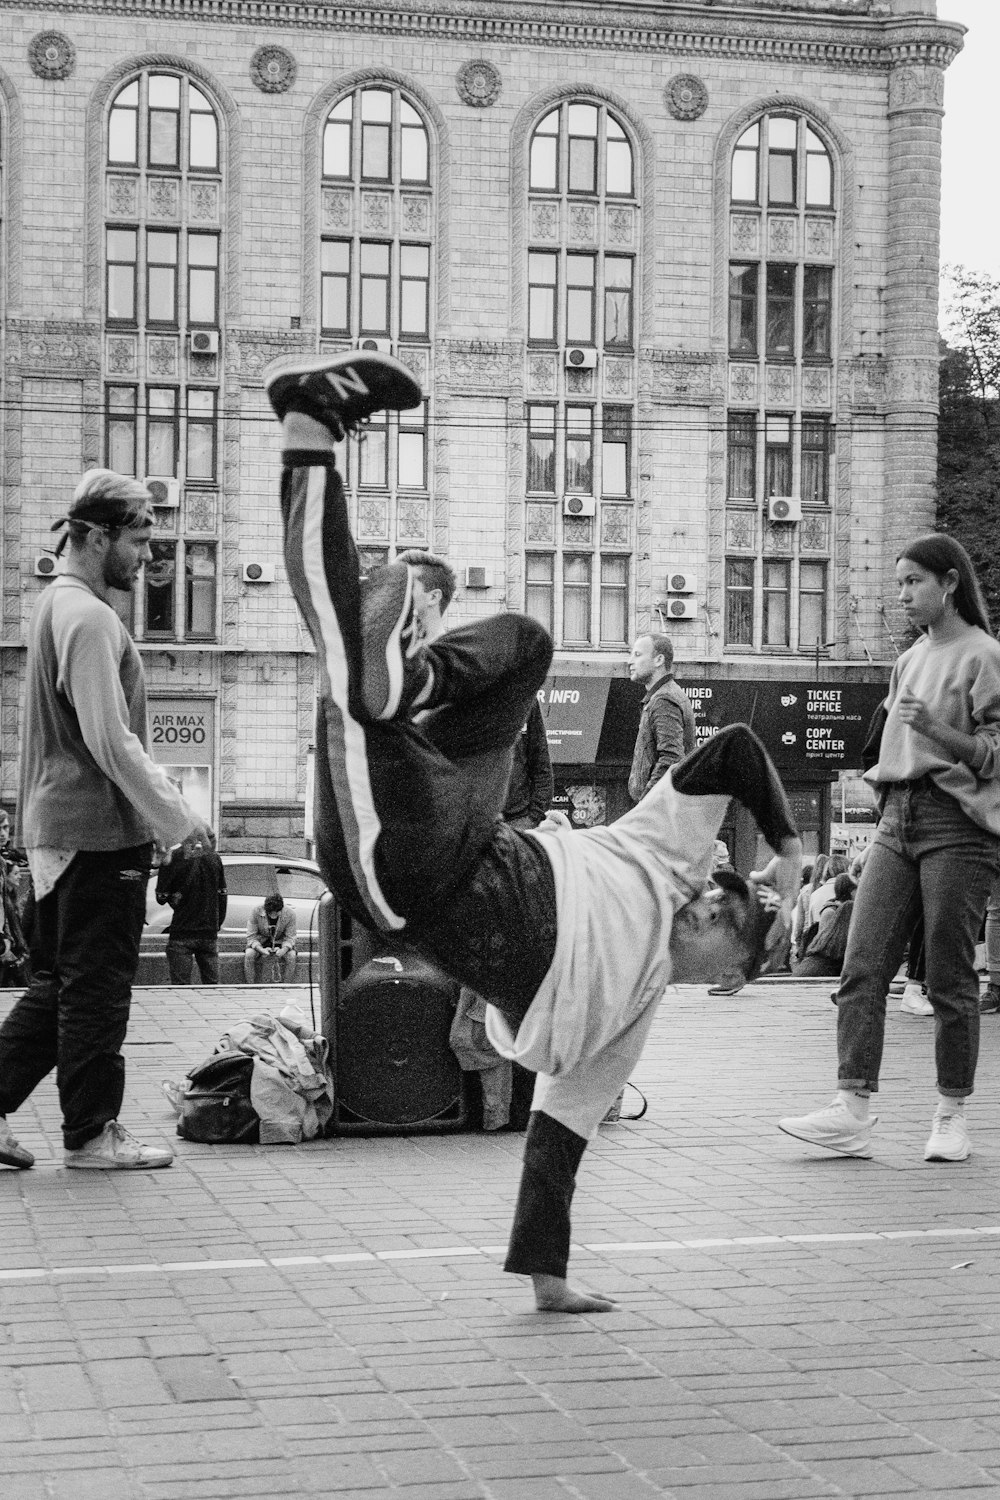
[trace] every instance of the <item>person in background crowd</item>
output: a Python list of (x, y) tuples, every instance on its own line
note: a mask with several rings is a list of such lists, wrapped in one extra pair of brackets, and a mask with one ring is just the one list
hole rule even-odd
[(167, 932), (166, 956), (171, 984), (190, 985), (193, 963), (197, 962), (199, 976), (203, 984), (214, 985), (219, 981), (218, 933), (225, 919), (228, 897), (224, 866), (214, 847), (193, 838), (186, 840), (171, 860), (160, 867), (155, 891), (157, 903), (170, 905), (173, 913)]
[(828, 858), (824, 873), (820, 882), (815, 885), (809, 898), (807, 922), (807, 929), (818, 923), (820, 913), (825, 905), (833, 898), (835, 880), (840, 875), (848, 872), (849, 862), (845, 856), (838, 854), (832, 854)]
[(987, 905), (985, 932), (986, 963), (988, 982), (987, 987), (980, 1001), (980, 1014), (1000, 1012), (1000, 878), (993, 885)]
[(17, 891), (17, 871), (10, 844), (10, 821), (7, 812), (0, 810), (0, 988), (11, 988), (20, 985), (24, 979), (24, 961), (27, 955), (27, 946), (22, 928)]
[(934, 1009), (927, 997), (925, 935), (922, 913), (918, 918), (908, 943), (904, 988), (899, 1008), (902, 1013), (923, 1017), (934, 1016)]
[(791, 934), (793, 959), (798, 960), (804, 957), (805, 949), (808, 944), (803, 945), (803, 938), (810, 925), (809, 918), (810, 903), (816, 890), (825, 880), (830, 857), (821, 853), (816, 856), (809, 873), (808, 879), (804, 879), (793, 913)]
[(264, 958), (272, 958), (278, 961), (281, 983), (291, 984), (294, 980), (297, 960), (296, 951), (297, 930), (294, 909), (285, 906), (283, 898), (279, 893), (270, 893), (264, 902), (253, 909), (247, 923), (247, 942), (244, 957), (244, 971), (246, 984), (261, 984), (263, 976)]
[(538, 1309), (576, 1313), (609, 1309), (608, 1299), (577, 1292), (566, 1283), (572, 1196), (581, 1155), (639, 1056), (666, 983), (754, 975), (778, 918), (737, 875), (707, 890), (713, 844), (733, 794), (752, 810), (775, 855), (764, 873), (778, 905), (788, 909), (798, 888), (801, 846), (786, 796), (763, 746), (746, 726), (729, 725), (659, 781), (642, 803), (609, 828), (519, 831), (501, 821), (514, 742), (551, 665), (549, 633), (528, 616), (508, 613), (473, 622), (425, 645), (415, 609), (412, 568), (396, 562), (361, 578), (334, 446), (374, 411), (415, 407), (423, 399), (419, 385), (401, 363), (378, 353), (348, 352), (281, 360), (265, 371), (263, 384), (283, 430), (281, 502), (288, 578), (317, 650), (316, 844), (323, 876), (355, 919), (375, 930), (404, 936), (454, 978), (488, 999), (491, 1040), (505, 1054), (538, 1074), (507, 1269), (532, 1277)]
[(670, 767), (695, 748), (696, 734), (694, 715), (689, 698), (672, 678), (673, 646), (667, 635), (646, 633), (637, 637), (633, 645), (629, 661), (630, 678), (644, 687), (645, 691), (628, 784), (629, 796), (637, 804), (663, 776)]
[(821, 910), (816, 934), (803, 957), (795, 963), (791, 972), (798, 977), (840, 975), (846, 948), (846, 939), (853, 908), (854, 882), (850, 874), (845, 872), (834, 878), (832, 897)]
[(971, 1154), (964, 1100), (973, 1092), (979, 1041), (979, 983), (974, 957), (987, 900), (1000, 869), (1000, 646), (992, 635), (980, 588), (968, 552), (950, 536), (932, 533), (914, 540), (899, 553), (896, 569), (900, 603), (920, 638), (897, 660), (891, 675), (878, 759), (866, 775), (878, 794), (882, 814), (857, 892), (838, 997), (838, 1091), (831, 1105), (803, 1116), (782, 1118), (778, 1126), (789, 1135), (844, 1155), (871, 1156), (870, 1094), (877, 1091), (883, 1046), (887, 994), (920, 911), (924, 916), (928, 997), (934, 1009), (938, 1100), (924, 1154), (927, 1160), (957, 1162)]
[(67, 527), (56, 554), (69, 542), (66, 572), (47, 585), (36, 603), (29, 629), (18, 798), (18, 842), (26, 848), (36, 896), (30, 943), (31, 982), (0, 1028), (0, 1162), (26, 1169), (34, 1159), (16, 1140), (7, 1119), (52, 1069), (56, 1068), (67, 1167), (104, 1170), (170, 1167), (173, 1153), (139, 1143), (117, 1120), (124, 1096), (125, 1063), (122, 1054), (145, 911), (154, 840), (168, 850), (192, 835), (207, 841), (212, 833), (149, 754), (146, 691), (141, 656), (110, 602), (111, 590), (131, 591), (143, 563), (150, 561), (154, 518), (150, 493), (139, 481), (101, 468), (84, 473), (67, 514), (52, 528)]
[(435, 641), (445, 630), (444, 617), (456, 593), (457, 578), (453, 569), (443, 557), (424, 549), (410, 548), (398, 553), (396, 560), (413, 567), (413, 600), (415, 616), (426, 639)]
[(512, 769), (507, 796), (502, 815), (505, 822), (518, 829), (534, 829), (544, 820), (553, 796), (554, 780), (545, 727), (538, 699), (531, 704), (525, 723), (514, 743)]

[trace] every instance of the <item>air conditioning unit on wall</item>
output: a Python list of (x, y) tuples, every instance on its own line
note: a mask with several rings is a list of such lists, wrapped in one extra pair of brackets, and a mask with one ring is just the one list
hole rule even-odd
[(492, 570), (484, 566), (478, 565), (470, 565), (465, 568), (465, 588), (470, 589), (487, 589), (493, 586), (493, 577)]
[(177, 478), (168, 476), (146, 476), (142, 481), (151, 494), (154, 506), (176, 508), (180, 505), (180, 483)]
[(198, 329), (189, 332), (189, 349), (192, 355), (218, 355), (220, 344), (220, 335), (218, 330)]
[(241, 578), (244, 583), (253, 584), (270, 584), (275, 582), (276, 574), (275, 564), (257, 561), (247, 561), (241, 565)]
[(50, 553), (43, 553), (35, 558), (34, 567), (34, 574), (40, 577), (47, 578), (65, 573), (66, 567), (65, 557), (57, 557)]
[(666, 620), (691, 619), (697, 616), (697, 602), (693, 597), (685, 596), (675, 596), (657, 602), (656, 608), (658, 613)]
[(696, 575), (692, 571), (684, 569), (675, 569), (668, 572), (666, 580), (666, 589), (669, 594), (690, 594), (696, 592)]
[(792, 523), (802, 521), (802, 503), (798, 497), (770, 497), (768, 501), (768, 517), (772, 522), (785, 523)]
[(358, 339), (357, 344), (358, 349), (370, 352), (379, 352), (387, 354), (392, 354), (392, 342), (390, 338), (374, 337), (364, 337)]
[(597, 352), (596, 348), (581, 346), (568, 346), (564, 352), (564, 363), (567, 368), (592, 369), (597, 367)]
[(596, 512), (596, 499), (591, 496), (572, 495), (564, 497), (563, 506), (563, 514), (568, 517), (581, 517), (594, 516)]

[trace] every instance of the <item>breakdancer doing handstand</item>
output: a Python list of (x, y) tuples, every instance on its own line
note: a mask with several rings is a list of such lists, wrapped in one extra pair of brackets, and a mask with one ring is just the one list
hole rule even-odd
[(745, 725), (730, 726), (674, 767), (647, 798), (609, 828), (518, 831), (500, 821), (516, 737), (551, 664), (552, 640), (534, 620), (511, 612), (466, 625), (424, 644), (413, 604), (413, 567), (392, 562), (362, 577), (333, 446), (377, 410), (413, 408), (423, 395), (405, 366), (380, 352), (349, 352), (281, 361), (265, 370), (264, 385), (282, 426), (284, 550), (291, 587), (317, 650), (318, 692), (315, 829), (319, 862), (327, 883), (355, 918), (372, 929), (403, 935), (453, 977), (487, 997), (493, 1044), (538, 1074), (506, 1270), (532, 1276), (539, 1310), (601, 1311), (613, 1303), (569, 1287), (570, 1205), (581, 1154), (638, 1061), (659, 1001), (668, 982), (742, 983), (756, 975), (778, 918), (738, 876), (722, 873), (709, 885), (715, 838), (731, 796), (750, 808), (775, 855), (762, 875), (788, 908), (799, 890), (801, 846), (787, 800), (763, 746)]

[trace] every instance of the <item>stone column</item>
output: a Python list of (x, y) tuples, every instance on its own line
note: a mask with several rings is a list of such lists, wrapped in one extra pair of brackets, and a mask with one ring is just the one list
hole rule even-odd
[(888, 382), (886, 412), (885, 479), (882, 579), (888, 588), (899, 543), (933, 525), (936, 493), (937, 373), (941, 151), (941, 121), (943, 113), (943, 70), (908, 57), (908, 49), (898, 49), (906, 60), (897, 62), (889, 74), (887, 247), (885, 299), (885, 346)]

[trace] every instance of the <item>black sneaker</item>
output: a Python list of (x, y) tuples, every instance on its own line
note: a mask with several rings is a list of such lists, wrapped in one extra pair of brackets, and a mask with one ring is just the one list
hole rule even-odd
[(264, 387), (279, 421), (290, 411), (302, 413), (327, 426), (337, 442), (376, 411), (409, 409), (418, 406), (424, 397), (420, 385), (399, 361), (381, 352), (353, 350), (329, 355), (288, 358), (273, 362), (264, 372)]
[(979, 1008), (980, 1014), (996, 1013), (1000, 1011), (1000, 986), (990, 983), (979, 1001)]
[(362, 644), (361, 696), (367, 713), (374, 719), (388, 720), (397, 715), (401, 708), (409, 705), (427, 680), (428, 666), (420, 650), (423, 633), (413, 607), (412, 568), (404, 562), (395, 562), (376, 569), (361, 581), (360, 617)]

